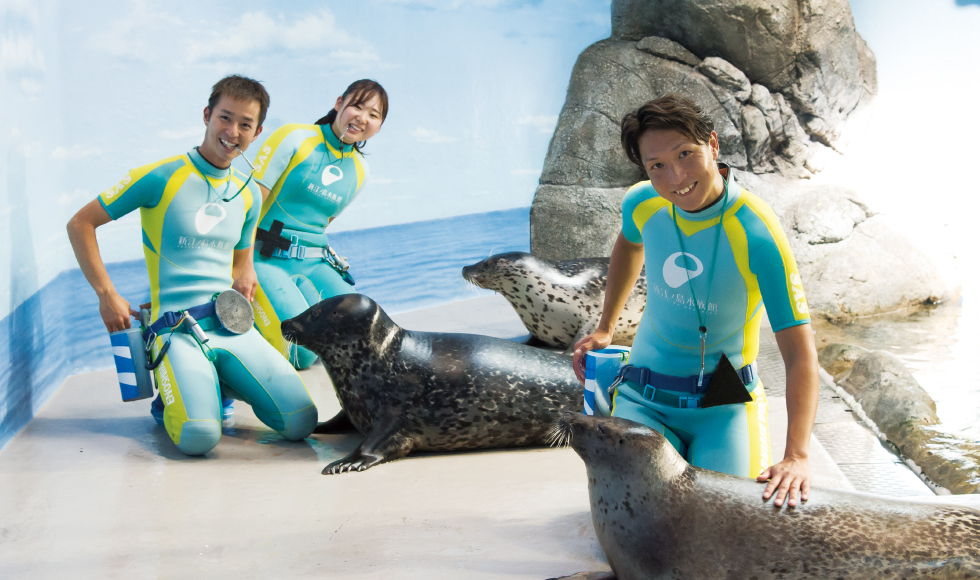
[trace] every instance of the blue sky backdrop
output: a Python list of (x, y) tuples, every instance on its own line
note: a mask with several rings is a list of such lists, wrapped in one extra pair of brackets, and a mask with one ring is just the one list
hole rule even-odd
[[(51, 0), (0, 0), (0, 259), (0, 317), (64, 269), (76, 267), (63, 227), (70, 215), (131, 168), (188, 150), (202, 140), (202, 112), (212, 83), (227, 73), (243, 73), (264, 81), (273, 98), (265, 131), (290, 122), (312, 122), (325, 113), (349, 82), (365, 76), (379, 80), (389, 91), (392, 110), (382, 130), (366, 147), (373, 178), (360, 197), (331, 228), (354, 229), (530, 205), (576, 56), (588, 45), (610, 34), (610, 0), (363, 0), (356, 2), (155, 1), (121, 0), (62, 2)], [(853, 0), (857, 26), (878, 56), (881, 86), (880, 149), (906, 167), (919, 168), (938, 146), (946, 162), (972, 159), (973, 109), (977, 92), (980, 7), (963, 0)], [(108, 262), (141, 257), (138, 217), (134, 214), (99, 230), (102, 253)], [(902, 178), (906, 199), (922, 197), (912, 172)]]

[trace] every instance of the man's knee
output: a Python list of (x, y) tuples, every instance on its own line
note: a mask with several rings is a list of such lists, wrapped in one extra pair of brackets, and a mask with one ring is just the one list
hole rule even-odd
[(316, 406), (312, 404), (305, 408), (284, 416), (285, 429), (282, 434), (286, 438), (290, 440), (301, 440), (311, 435), (317, 424), (318, 418)]
[(202, 455), (213, 449), (219, 442), (221, 435), (221, 426), (219, 422), (212, 420), (189, 420), (180, 425), (178, 433), (170, 433), (172, 439), (176, 445), (184, 454), (193, 456)]

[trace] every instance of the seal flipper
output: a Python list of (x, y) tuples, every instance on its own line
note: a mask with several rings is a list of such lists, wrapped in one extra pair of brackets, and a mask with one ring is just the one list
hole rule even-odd
[(398, 459), (405, 456), (412, 451), (415, 441), (402, 431), (404, 425), (402, 419), (393, 419), (389, 421), (389, 417), (385, 417), (375, 421), (371, 430), (359, 446), (352, 453), (340, 460), (331, 463), (323, 469), (322, 474), (334, 474), (352, 471), (363, 471), (377, 464)]
[(332, 418), (324, 422), (318, 424), (313, 433), (323, 434), (356, 431), (356, 428), (345, 411), (341, 410)]

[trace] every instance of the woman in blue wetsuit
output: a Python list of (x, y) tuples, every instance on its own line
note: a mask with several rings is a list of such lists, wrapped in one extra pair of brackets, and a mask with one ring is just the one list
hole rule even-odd
[[(645, 265), (648, 287), (647, 303), (621, 384), (615, 390), (612, 414), (656, 428), (692, 465), (770, 482), (762, 494), (767, 500), (775, 490), (775, 505), (796, 505), (797, 497), (807, 498), (811, 478), (807, 452), (817, 404), (818, 365), (806, 300), (797, 267), (785, 235), (773, 211), (762, 200), (743, 189), (732, 179), (733, 169), (717, 162), (719, 143), (710, 121), (690, 99), (670, 94), (646, 104), (623, 119), (621, 141), (629, 159), (643, 168), (651, 180), (632, 186), (623, 199), (622, 229), (612, 253), (602, 317), (596, 331), (575, 344), (574, 369), (583, 381), (582, 361), (585, 352), (610, 345), (612, 329), (641, 270)], [(755, 370), (761, 320), (767, 314), (786, 367), (788, 430), (785, 457), (777, 463), (770, 460), (766, 394)]]
[(364, 143), (378, 132), (388, 112), (388, 95), (378, 82), (365, 79), (352, 83), (336, 101), (334, 109), (314, 124), (287, 124), (275, 131), (260, 148), (255, 160), (255, 178), (260, 185), (264, 198), (258, 225), (255, 264), (259, 284), (253, 304), (256, 324), (264, 338), (282, 352), (297, 369), (309, 367), (317, 356), (306, 349), (284, 341), (280, 329), (281, 321), (294, 317), (325, 298), (354, 292), (353, 280), (345, 270), (347, 265), (330, 253), (325, 229), (356, 197), (368, 177), (368, 167), (361, 152)]

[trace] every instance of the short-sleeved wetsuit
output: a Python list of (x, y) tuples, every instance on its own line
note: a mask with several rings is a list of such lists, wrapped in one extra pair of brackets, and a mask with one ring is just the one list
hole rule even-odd
[[(729, 179), (732, 169), (721, 166), (727, 189), (727, 203), (722, 200), (695, 214), (680, 209), (658, 195), (648, 180), (630, 188), (623, 201), (623, 236), (632, 243), (643, 243), (648, 284), (647, 304), (627, 362), (667, 375), (686, 377), (698, 375), (701, 368), (699, 322), (688, 280), (689, 275), (706, 325), (705, 373), (713, 372), (724, 352), (736, 370), (755, 361), (759, 348), (759, 332), (762, 316), (767, 313), (774, 332), (809, 322), (808, 309), (796, 264), (779, 221), (767, 204)], [(749, 403), (700, 408), (676, 408), (642, 397), (651, 391), (634, 382), (623, 383), (614, 395), (613, 415), (647, 424), (662, 432), (692, 465), (753, 478), (770, 465), (766, 396), (758, 377), (746, 386), (753, 400)], [(722, 205), (725, 209), (708, 305), (704, 305)], [(684, 244), (682, 250), (675, 228), (674, 213)]]
[[(156, 320), (162, 312), (184, 310), (210, 301), (214, 294), (231, 288), (234, 251), (250, 247), (258, 214), (259, 189), (252, 184), (226, 203), (244, 184), (246, 178), (230, 169), (219, 169), (210, 164), (195, 150), (131, 170), (120, 183), (99, 195), (99, 201), (113, 220), (140, 208), (143, 246), (150, 281), (152, 318)], [(164, 426), (178, 448), (190, 455), (204, 454), (217, 444), (221, 434), (221, 386), (229, 387), (251, 406), (260, 420), (289, 439), (305, 439), (316, 425), (317, 412), (309, 393), (295, 370), (253, 329), (239, 336), (226, 331), (213, 318), (198, 321), (209, 337), (208, 345), (217, 357), (213, 365), (183, 325), (172, 334), (162, 333), (153, 342), (154, 359), (167, 340), (173, 341), (162, 362), (153, 373), (165, 406), (163, 417)]]
[(288, 124), (277, 129), (260, 148), (255, 161), (255, 179), (271, 192), (262, 207), (259, 227), (267, 231), (275, 220), (283, 222), (282, 237), (297, 236), (300, 245), (307, 247), (305, 258), (264, 257), (255, 252), (255, 267), (260, 286), (254, 305), (257, 325), (263, 336), (298, 368), (306, 368), (316, 360), (316, 355), (304, 348), (283, 342), (280, 327), (281, 321), (294, 317), (324, 298), (354, 292), (353, 286), (347, 283), (331, 265), (324, 261), (322, 248), (329, 244), (325, 230), (330, 220), (340, 214), (357, 195), (368, 176), (368, 167), (361, 154), (337, 138), (329, 125)]

